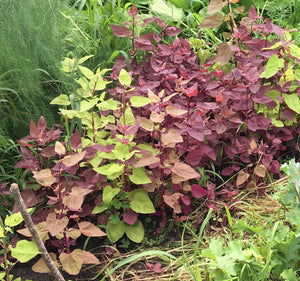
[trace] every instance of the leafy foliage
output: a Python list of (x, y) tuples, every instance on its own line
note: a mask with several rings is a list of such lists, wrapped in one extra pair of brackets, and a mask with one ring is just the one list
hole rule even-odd
[(54, 122), (57, 116), (54, 108), (48, 106), (50, 100), (59, 92), (62, 85), (58, 82), (63, 78), (58, 68), (58, 63), (64, 56), (63, 36), (67, 25), (60, 13), (61, 10), (67, 9), (67, 1), (45, 1), (37, 5), (35, 1), (27, 1), (17, 2), (5, 0), (1, 2), (0, 15), (0, 23), (2, 27), (0, 33), (3, 42), (0, 47), (1, 62), (0, 63), (0, 104), (1, 118), (0, 123), (2, 134), (15, 140), (25, 135), (29, 126), (30, 119), (38, 120), (39, 116), (43, 113), (49, 121)]
[[(33, 177), (22, 193), (26, 206), (38, 206), (34, 219), (44, 240), (57, 250), (52, 255), (69, 274), (75, 275), (79, 273), (82, 266), (92, 260), (96, 265), (99, 261), (96, 257), (74, 247), (78, 238), (83, 235), (89, 237), (106, 237), (114, 244), (125, 236), (133, 242), (139, 243), (143, 240), (145, 233), (143, 217), (158, 220), (154, 233), (159, 233), (166, 227), (168, 219), (187, 221), (196, 201), (206, 205), (210, 213), (217, 208), (217, 201), (220, 197), (224, 204), (234, 203), (234, 197), (242, 188), (264, 187), (269, 179), (281, 176), (280, 161), (284, 152), (298, 155), (299, 149), (294, 141), (299, 135), (298, 123), (300, 110), (298, 62), (300, 58), (299, 48), (294, 43), (290, 32), (282, 29), (268, 20), (263, 24), (253, 6), (249, 8), (248, 15), (235, 26), (230, 15), (227, 21), (232, 31), (232, 39), (217, 46), (215, 55), (198, 39), (188, 40), (178, 36), (180, 28), (168, 25), (156, 17), (139, 20), (138, 8), (132, 5), (128, 13), (128, 21), (121, 25), (111, 24), (111, 28), (116, 37), (132, 42), (132, 49), (118, 57), (112, 69), (91, 69), (85, 66), (92, 55), (81, 58), (66, 58), (62, 63), (62, 70), (76, 81), (76, 86), (71, 94), (59, 94), (51, 103), (60, 106), (60, 113), (65, 122), (65, 127), (48, 129), (44, 117), (30, 123), (30, 134), (20, 141), (23, 159), (15, 166), (30, 171)], [(294, 273), (269, 262), (278, 229), (280, 234), (286, 230), (284, 225), (278, 223), (273, 226), (265, 247), (247, 253), (240, 242), (229, 243), (226, 249), (223, 239), (215, 239), (202, 255), (209, 260), (208, 267), (216, 270), (212, 277), (219, 280), (240, 274), (240, 263), (248, 264), (251, 272), (260, 272), (261, 278), (268, 278), (273, 267), (286, 276)], [(208, 9), (214, 11), (201, 22), (200, 28), (206, 29), (218, 27), (225, 22), (216, 1), (211, 1)], [(259, 234), (258, 229), (242, 222), (234, 224), (235, 230), (246, 229), (253, 234)], [(282, 238), (280, 243), (296, 246), (298, 241), (296, 236)], [(287, 249), (282, 246), (280, 251), (284, 251), (292, 265), (294, 258)], [(39, 262), (33, 269), (44, 271)], [(25, 236), (29, 232), (24, 229), (18, 231)], [(262, 257), (264, 266), (255, 262)], [(221, 179), (222, 189), (216, 187)], [(230, 179), (225, 182), (222, 177)]]

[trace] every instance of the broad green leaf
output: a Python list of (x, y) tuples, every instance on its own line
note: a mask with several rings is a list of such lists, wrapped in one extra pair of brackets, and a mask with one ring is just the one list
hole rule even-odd
[(50, 103), (50, 104), (59, 105), (64, 105), (66, 106), (71, 104), (67, 95), (65, 94), (60, 94), (59, 96), (53, 99)]
[(9, 246), (9, 248), (11, 252), (11, 256), (17, 259), (22, 263), (26, 263), (40, 253), (36, 244), (34, 241), (20, 240), (19, 240), (14, 248), (11, 246)]
[(105, 187), (103, 191), (103, 203), (107, 205), (109, 205), (114, 197), (120, 192), (120, 188), (113, 188), (109, 185)]
[(78, 66), (79, 69), (85, 77), (89, 79), (89, 80), (93, 78), (92, 77), (94, 76), (94, 74), (89, 68), (82, 66)]
[(118, 142), (115, 146), (115, 147), (113, 151), (113, 152), (117, 158), (115, 159), (119, 159), (124, 161), (124, 159), (128, 156), (129, 152), (129, 145), (121, 143), (122, 142)]
[(71, 119), (75, 117), (80, 118), (81, 118), (85, 115), (81, 114), (83, 113), (76, 110), (71, 110), (61, 109), (61, 108), (59, 109), (62, 115), (65, 116), (66, 116)]
[(288, 94), (285, 93), (281, 96), (283, 96), (285, 102), (289, 108), (298, 114), (300, 113), (300, 101), (298, 95), (296, 93)]
[(98, 103), (99, 99), (98, 97), (93, 97), (95, 98), (88, 100), (90, 101), (85, 100), (81, 101), (80, 106), (80, 112), (82, 112), (87, 111), (91, 109)]
[[(4, 228), (0, 226), (0, 238), (4, 238), (5, 237)], [(0, 280), (1, 280), (1, 279), (0, 278)]]
[(155, 212), (155, 209), (151, 200), (150, 199), (146, 190), (140, 188), (132, 191), (129, 194), (129, 199), (131, 200), (130, 205), (131, 209), (136, 212), (139, 213), (146, 214), (150, 214)]
[(284, 40), (287, 41), (291, 41), (293, 39), (291, 33), (286, 30), (285, 29)]
[(109, 221), (106, 226), (106, 230), (107, 236), (111, 243), (114, 243), (118, 241), (124, 234), (126, 230), (126, 226), (124, 222), (123, 221), (119, 221), (115, 224)]
[(284, 59), (280, 58), (280, 60), (277, 55), (273, 54), (269, 59), (266, 65), (265, 70), (260, 76), (262, 78), (267, 78), (267, 79), (275, 75), (278, 71), (278, 70), (284, 66)]
[(271, 123), (276, 127), (284, 127), (284, 123), (280, 120), (274, 119), (276, 118), (271, 118)]
[(173, 4), (164, 0), (152, 0), (151, 4), (150, 5), (150, 10), (151, 8), (153, 14), (158, 14), (160, 19), (164, 21), (180, 21), (184, 16), (184, 12), (182, 8), (179, 8), (177, 7)]
[(210, 241), (209, 246), (209, 250), (210, 248), (215, 255), (216, 256), (221, 256), (223, 255), (225, 250), (223, 245), (224, 243), (224, 242), (223, 238), (219, 237), (215, 238), (214, 238)]
[(101, 110), (117, 110), (119, 108), (120, 104), (121, 103), (117, 101), (112, 99), (110, 99), (105, 101), (104, 101), (97, 105), (97, 107)]
[(81, 58), (78, 60), (78, 64), (81, 64), (90, 58), (94, 56), (95, 55), (87, 55), (89, 56), (85, 56)]
[(136, 224), (132, 225), (126, 225), (126, 230), (125, 232), (128, 238), (134, 242), (139, 243), (141, 243), (144, 237), (144, 229), (143, 225), (139, 220)]
[(300, 49), (297, 45), (293, 44), (290, 46), (290, 54), (298, 59), (300, 59)]
[[(9, 215), (6, 216), (4, 223), (6, 226), (13, 227), (21, 223), (23, 220), (22, 214), (19, 212)], [(34, 208), (29, 208), (28, 211), (29, 212)]]
[(123, 171), (123, 170), (125, 166), (124, 164), (113, 163), (109, 163), (111, 164), (104, 165), (100, 167), (94, 168), (95, 171), (100, 174), (104, 175), (109, 176), (115, 173), (119, 173), (119, 172)]
[(109, 208), (102, 205), (101, 206), (97, 205), (97, 207), (96, 205), (92, 211), (92, 214), (96, 214), (101, 213)]
[(62, 63), (62, 67), (61, 70), (68, 73), (74, 71), (76, 66), (76, 60), (73, 58), (74, 59), (66, 58), (65, 59)]
[(133, 174), (129, 176), (130, 181), (138, 185), (143, 184), (147, 184), (152, 182), (146, 174), (144, 166), (139, 168), (133, 168), (132, 173), (133, 171)]
[(88, 158), (88, 162), (94, 167), (92, 168), (97, 168), (103, 159), (99, 154), (100, 152), (101, 151), (97, 151), (97, 152), (93, 158), (89, 159)]
[(280, 77), (280, 83), (282, 83), (287, 82), (294, 81), (295, 77), (294, 70), (290, 68), (288, 68), (284, 74)]
[(280, 92), (276, 90), (271, 90), (265, 94), (278, 104), (279, 103), (277, 99), (280, 95)]
[(295, 69), (295, 79), (299, 81), (300, 81), (300, 69)]
[(290, 268), (291, 269), (286, 269), (280, 274), (280, 278), (281, 276), (284, 280), (289, 281), (296, 281), (298, 280), (296, 272), (295, 273), (294, 269)]
[(130, 98), (130, 102), (133, 107), (142, 107), (150, 103), (151, 103), (150, 99), (146, 97), (138, 96), (134, 96)]
[(131, 79), (128, 73), (125, 69), (121, 69), (119, 76), (119, 80), (120, 84), (126, 87), (129, 87), (131, 84)]
[(105, 89), (107, 84), (111, 83), (112, 82), (108, 81), (103, 80), (103, 79), (100, 73), (98, 73), (91, 77), (89, 84), (89, 88), (92, 89), (99, 91), (103, 90)]
[(177, 6), (178, 7), (184, 9), (188, 9), (189, 7), (188, 2), (185, 0), (170, 0), (170, 2), (171, 2)]
[[(127, 107), (125, 111), (125, 125), (128, 126), (132, 126), (136, 124), (135, 121), (135, 120), (134, 116), (130, 107)], [(121, 118), (120, 116), (120, 121), (123, 127), (124, 125), (124, 115), (122, 114)]]
[(217, 256), (216, 259), (217, 263), (217, 267), (223, 271), (224, 271), (231, 276), (236, 276), (235, 263), (232, 259), (229, 259), (226, 255), (224, 256)]

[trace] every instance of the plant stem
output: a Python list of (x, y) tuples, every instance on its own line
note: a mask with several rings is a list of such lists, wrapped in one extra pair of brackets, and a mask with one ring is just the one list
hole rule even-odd
[(10, 190), (13, 197), (19, 210), (20, 211), (25, 222), (32, 236), (32, 237), (36, 243), (38, 248), (41, 253), (43, 259), (53, 275), (57, 281), (65, 281), (64, 277), (62, 275), (58, 269), (55, 265), (48, 252), (40, 236), (39, 235), (37, 230), (27, 210), (22, 197), (21, 196), (18, 185), (14, 182), (11, 186)]

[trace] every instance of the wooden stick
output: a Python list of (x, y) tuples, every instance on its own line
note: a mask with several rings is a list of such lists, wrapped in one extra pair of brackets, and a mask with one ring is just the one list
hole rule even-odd
[(20, 193), (18, 185), (14, 182), (11, 186), (10, 190), (18, 207), (19, 211), (20, 211), (25, 222), (33, 238), (37, 245), (39, 250), (41, 253), (43, 259), (50, 270), (52, 274), (57, 281), (65, 281), (64, 277), (62, 275), (58, 269), (55, 265), (48, 252), (40, 236), (39, 235), (37, 230), (28, 212)]

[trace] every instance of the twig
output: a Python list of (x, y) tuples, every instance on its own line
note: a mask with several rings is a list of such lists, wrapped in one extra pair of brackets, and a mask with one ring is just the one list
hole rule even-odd
[(26, 224), (33, 238), (37, 245), (39, 250), (41, 253), (43, 259), (50, 270), (52, 274), (57, 281), (65, 281), (64, 277), (62, 275), (58, 269), (49, 255), (48, 251), (47, 251), (43, 242), (39, 235), (37, 230), (27, 210), (23, 200), (20, 193), (18, 186), (16, 183), (12, 183), (10, 189), (11, 193), (13, 196), (18, 208), (19, 209)]

